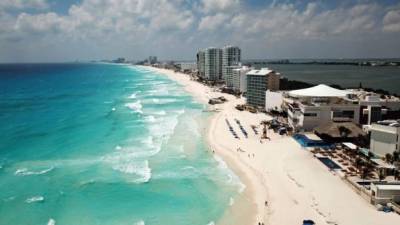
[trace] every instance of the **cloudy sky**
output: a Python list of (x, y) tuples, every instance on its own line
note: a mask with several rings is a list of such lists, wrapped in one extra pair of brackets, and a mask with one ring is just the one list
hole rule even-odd
[(212, 46), (222, 46), (228, 44), (239, 45), (242, 49), (243, 57), (248, 59), (263, 58), (313, 58), (400, 57), (400, 0), (382, 0), (378, 1), (362, 0), (325, 1), (299, 0), (284, 1), (260, 0), (61, 0), (0, 0), (0, 62), (49, 62), (94, 59), (108, 59), (120, 56), (136, 60), (152, 55), (157, 55), (160, 59), (194, 60), (197, 49)]

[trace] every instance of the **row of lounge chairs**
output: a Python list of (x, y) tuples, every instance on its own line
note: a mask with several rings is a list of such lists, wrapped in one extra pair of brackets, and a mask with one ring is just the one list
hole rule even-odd
[(232, 134), (236, 139), (240, 139), (236, 132), (235, 132), (233, 128), (228, 120), (229, 119), (225, 119), (226, 123), (227, 124), (229, 129)]
[[(334, 159), (341, 165), (343, 169), (341, 170), (345, 175), (350, 176), (360, 176), (359, 172), (354, 165), (354, 156), (347, 154), (348, 153), (339, 149), (337, 150), (325, 150), (318, 148), (316, 148), (310, 151), (314, 154), (319, 154), (325, 157), (330, 157)], [(374, 173), (370, 173), (366, 176), (371, 179), (375, 179), (376, 175)]]
[(248, 133), (247, 132), (243, 127), (238, 119), (235, 119), (235, 121), (238, 125), (243, 134), (247, 139), (248, 137)]

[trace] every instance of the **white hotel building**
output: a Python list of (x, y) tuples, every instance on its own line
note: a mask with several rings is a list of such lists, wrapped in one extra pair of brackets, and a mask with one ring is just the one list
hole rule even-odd
[(265, 109), (266, 97), (266, 90), (275, 91), (279, 90), (280, 80), (280, 74), (274, 71), (267, 68), (263, 68), (259, 70), (253, 70), (249, 71), (246, 75), (247, 79), (246, 84), (246, 103), (251, 106), (259, 108)]
[[(247, 76), (246, 74), (252, 69), (246, 66), (241, 66), (243, 67), (238, 67), (232, 70), (232, 89), (236, 92), (243, 93), (247, 91)], [(227, 85), (229, 88), (228, 82)]]
[(284, 100), (284, 104), (287, 109), (288, 115), (288, 122), (294, 129), (299, 130), (309, 131), (320, 125), (331, 121), (336, 122), (353, 122), (358, 124), (360, 116), (360, 108), (357, 100), (351, 99), (351, 92), (337, 89), (322, 84), (309, 88), (291, 91), (287, 92)]
[(222, 75), (222, 50), (219, 48), (210, 47), (210, 48), (205, 49), (205, 77), (207, 80), (214, 81), (221, 79)]
[(227, 46), (223, 48), (218, 48), (210, 47), (203, 50), (199, 50), (197, 54), (197, 67), (199, 76), (206, 80), (213, 81), (224, 80), (227, 84), (227, 86), (232, 88), (233, 84), (233, 70), (240, 67), (241, 55), (241, 51), (239, 47), (233, 46)]
[(240, 68), (241, 60), (241, 50), (239, 47), (233, 46), (225, 46), (222, 50), (222, 79), (224, 79), (226, 83), (228, 88), (232, 88), (233, 86), (233, 70), (239, 68)]
[(370, 125), (369, 130), (371, 135), (370, 142), (370, 148), (373, 153), (384, 158), (387, 153), (391, 154), (395, 151), (400, 150), (400, 125), (399, 121), (381, 121)]

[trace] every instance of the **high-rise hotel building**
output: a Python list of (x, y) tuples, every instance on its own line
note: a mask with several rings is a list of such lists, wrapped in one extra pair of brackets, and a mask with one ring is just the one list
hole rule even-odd
[(236, 69), (240, 68), (241, 60), (241, 50), (239, 47), (233, 46), (225, 46), (222, 50), (222, 79), (224, 79), (228, 88), (232, 88), (233, 86), (233, 70)]
[(205, 79), (212, 81), (216, 81), (221, 79), (222, 75), (222, 49), (218, 48), (211, 47), (206, 49), (205, 50), (205, 64), (204, 68), (205, 72)]
[(228, 87), (233, 88), (233, 78), (232, 74), (234, 69), (240, 68), (241, 54), (241, 48), (234, 46), (227, 46), (221, 49), (219, 48), (210, 47), (203, 50), (198, 51), (197, 56), (197, 63), (199, 76), (203, 78), (208, 80), (215, 81), (223, 79), (227, 84)]
[(250, 105), (265, 109), (265, 96), (267, 90), (274, 91), (279, 90), (280, 80), (280, 74), (274, 71), (267, 68), (263, 68), (259, 70), (252, 70), (246, 74), (247, 78), (247, 104)]
[(199, 78), (200, 77), (204, 79), (205, 77), (205, 52), (203, 50), (199, 50), (196, 56), (197, 60), (197, 66)]

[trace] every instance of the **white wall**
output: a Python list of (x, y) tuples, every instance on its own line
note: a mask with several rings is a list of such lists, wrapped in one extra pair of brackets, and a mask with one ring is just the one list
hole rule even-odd
[[(371, 137), (370, 148), (372, 152), (379, 155), (383, 157), (384, 156), (388, 153), (392, 154), (398, 147), (400, 139), (398, 138), (399, 134), (399, 129), (394, 127), (385, 126), (383, 125), (373, 124), (371, 127)], [(398, 133), (396, 133), (392, 132), (394, 131)]]
[(266, 100), (265, 107), (266, 111), (269, 111), (273, 109), (277, 109), (278, 111), (282, 111), (282, 109), (281, 107), (283, 102), (283, 98), (282, 93), (278, 92), (276, 92), (266, 91), (265, 102)]

